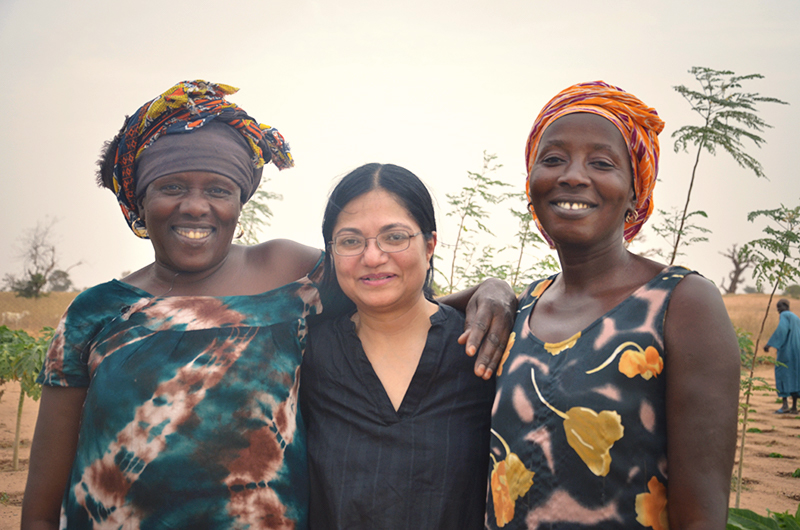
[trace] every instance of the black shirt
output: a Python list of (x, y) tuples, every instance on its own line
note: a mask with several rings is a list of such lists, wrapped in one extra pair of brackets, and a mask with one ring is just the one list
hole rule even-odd
[(494, 380), (484, 381), (473, 374), (474, 359), (467, 356), (457, 339), (464, 329), (464, 315), (447, 306), (441, 306), (431, 318), (431, 326), (419, 364), (399, 409), (395, 410), (383, 386), (369, 361), (348, 315), (312, 326), (301, 370), (300, 401), (302, 414), (307, 425), (310, 480), (309, 524), (312, 530), (339, 529), (483, 529), (489, 455), (490, 417), (494, 394)]

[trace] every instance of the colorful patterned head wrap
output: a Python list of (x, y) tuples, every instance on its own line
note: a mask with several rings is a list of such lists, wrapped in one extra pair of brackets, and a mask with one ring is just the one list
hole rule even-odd
[(257, 187), (261, 169), (270, 159), (280, 170), (294, 166), (293, 158), (283, 137), (276, 129), (259, 123), (238, 106), (225, 100), (226, 95), (236, 93), (238, 89), (227, 85), (195, 80), (181, 82), (142, 106), (128, 119), (120, 135), (114, 163), (113, 178), (114, 191), (126, 220), (134, 233), (141, 238), (147, 238), (147, 232), (140, 218), (136, 192), (136, 163), (144, 151), (163, 135), (190, 133), (213, 121), (227, 124), (240, 133), (252, 152), (252, 166), (259, 174), (252, 189), (243, 189), (243, 200), (249, 199)]
[[(635, 96), (602, 81), (575, 84), (560, 92), (546, 104), (533, 124), (527, 143), (525, 152), (528, 176), (526, 180), (526, 193), (530, 204), (531, 199), (529, 177), (536, 159), (539, 143), (544, 132), (550, 124), (562, 116), (573, 113), (591, 113), (599, 115), (611, 121), (621, 133), (627, 144), (630, 155), (636, 204), (635, 217), (625, 220), (624, 239), (630, 242), (653, 211), (652, 193), (656, 182), (660, 149), (657, 135), (663, 130), (664, 126), (655, 109), (647, 106)], [(540, 231), (552, 247), (553, 243), (541, 225), (532, 207), (529, 208)]]

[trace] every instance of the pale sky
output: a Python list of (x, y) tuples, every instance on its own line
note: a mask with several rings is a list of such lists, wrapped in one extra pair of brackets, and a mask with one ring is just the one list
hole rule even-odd
[[(799, 0), (658, 2), (413, 0), (400, 2), (347, 0), (278, 2), (258, 0), (216, 2), (110, 1), (0, 0), (0, 71), (4, 80), (0, 145), (0, 275), (22, 271), (15, 246), (21, 233), (48, 219), (57, 219), (55, 234), (62, 267), (81, 262), (70, 274), (81, 289), (140, 268), (153, 260), (152, 246), (131, 234), (111, 193), (94, 184), (95, 163), (102, 144), (119, 130), (124, 116), (179, 81), (198, 78), (237, 86), (242, 90), (229, 98), (261, 122), (277, 127), (290, 143), (297, 167), (280, 173), (271, 165), (265, 172), (272, 190), (284, 195), (284, 201), (271, 204), (276, 216), (261, 239), (288, 238), (321, 248), (320, 222), (326, 196), (336, 179), (364, 162), (396, 163), (414, 172), (428, 184), (437, 200), (440, 241), (453, 241), (453, 222), (445, 216), (447, 196), (465, 185), (467, 170), (480, 170), (483, 150), (496, 154), (503, 167), (495, 176), (523, 190), (525, 140), (538, 111), (558, 91), (577, 82), (601, 79), (636, 94), (665, 120), (656, 209), (683, 205), (694, 155), (673, 152), (672, 132), (683, 125), (700, 121), (672, 85), (698, 86), (686, 71), (694, 65), (765, 75), (765, 79), (747, 84), (744, 89), (790, 102), (790, 106), (763, 105), (761, 115), (775, 128), (766, 130), (764, 148), (747, 147), (762, 163), (769, 180), (759, 179), (723, 154), (702, 156), (691, 208), (707, 211), (711, 242), (692, 246), (680, 261), (718, 283), (731, 267), (718, 252), (760, 236), (764, 225), (747, 222), (748, 211), (800, 204), (800, 176), (794, 168), (800, 119), (800, 9)], [(499, 242), (512, 240), (516, 227), (502, 208), (488, 220)], [(638, 250), (661, 244), (648, 229)]]

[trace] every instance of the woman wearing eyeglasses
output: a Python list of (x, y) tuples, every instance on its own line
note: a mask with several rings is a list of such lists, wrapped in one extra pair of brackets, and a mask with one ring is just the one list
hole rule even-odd
[(312, 327), (302, 367), (301, 408), (307, 426), (311, 493), (309, 519), (311, 529), (404, 528), (466, 529), (483, 527), (491, 404), (495, 381), (475, 377), (472, 362), (457, 339), (464, 328), (464, 316), (456, 310), (433, 302), (431, 288), (436, 231), (432, 200), (423, 183), (412, 173), (395, 165), (367, 164), (346, 175), (331, 193), (322, 223), (327, 250), (323, 292), (351, 303), (352, 309), (343, 317)]

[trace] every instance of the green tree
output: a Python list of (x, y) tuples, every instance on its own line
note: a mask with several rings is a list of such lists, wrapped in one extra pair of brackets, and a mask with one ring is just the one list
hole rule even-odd
[(766, 284), (772, 288), (756, 340), (748, 377), (749, 381), (744, 391), (745, 399), (739, 458), (737, 471), (735, 508), (739, 508), (745, 441), (750, 398), (753, 389), (754, 373), (757, 362), (760, 343), (769, 312), (772, 308), (772, 302), (776, 291), (800, 280), (800, 224), (800, 206), (789, 208), (782, 205), (778, 209), (754, 211), (748, 214), (748, 220), (752, 222), (758, 218), (765, 217), (769, 224), (763, 230), (768, 236), (748, 242), (742, 249), (742, 257), (751, 260), (754, 265), (753, 277), (759, 290)]
[(792, 284), (794, 285), (790, 285), (784, 290), (783, 295), (788, 296), (794, 298), (800, 298), (800, 285), (796, 284)]
[(267, 202), (275, 200), (280, 201), (283, 199), (282, 195), (265, 189), (269, 179), (263, 179), (254, 195), (244, 206), (240, 215), (239, 222), (242, 235), (239, 239), (239, 243), (247, 245), (253, 245), (259, 242), (259, 232), (265, 227), (270, 225), (269, 219), (274, 215)]
[(23, 273), (19, 275), (6, 274), (4, 278), (4, 287), (9, 290), (14, 291), (18, 296), (28, 298), (38, 298), (44, 295), (48, 284), (53, 274), (58, 273), (56, 279), (62, 279), (74, 267), (80, 264), (79, 262), (63, 270), (58, 269), (58, 255), (54, 239), (53, 231), (56, 219), (38, 222), (35, 228), (26, 232), (19, 238), (18, 243), (21, 248), (20, 257), (23, 262)]
[(445, 295), (452, 293), (467, 276), (472, 282), (481, 275), (470, 269), (477, 263), (486, 266), (485, 260), (481, 263), (481, 257), (487, 258), (485, 252), (479, 252), (473, 234), (481, 233), (494, 235), (483, 221), (489, 215), (486, 206), (501, 203), (506, 197), (496, 190), (510, 185), (499, 180), (493, 179), (489, 176), (503, 165), (495, 163), (496, 155), (484, 152), (481, 172), (468, 171), (468, 184), (457, 194), (446, 194), (451, 209), (445, 213), (447, 217), (454, 217), (457, 222), (456, 238), (452, 245), (452, 254), (449, 271), (436, 270), (445, 281), (441, 289)]
[(703, 124), (682, 126), (671, 135), (675, 139), (674, 150), (687, 152), (690, 144), (696, 149), (695, 159), (683, 212), (678, 221), (670, 259), (672, 265), (677, 256), (687, 219), (694, 214), (688, 211), (701, 153), (705, 150), (712, 155), (721, 150), (730, 154), (740, 167), (753, 171), (757, 177), (765, 177), (761, 164), (752, 156), (746, 152), (744, 143), (747, 139), (758, 147), (766, 141), (758, 134), (771, 126), (758, 116), (756, 106), (760, 103), (787, 103), (778, 99), (742, 90), (743, 82), (764, 78), (759, 74), (737, 75), (727, 70), (715, 70), (705, 67), (693, 67), (689, 71), (701, 86), (700, 90), (694, 90), (682, 85), (672, 87), (688, 101), (693, 111), (700, 115)]
[(68, 272), (61, 270), (54, 270), (51, 274), (48, 280), (49, 290), (52, 292), (66, 292), (73, 288), (74, 286)]
[(41, 386), (35, 382), (43, 364), (47, 348), (53, 336), (53, 328), (44, 328), (38, 338), (33, 337), (23, 330), (11, 330), (5, 326), (0, 326), (0, 377), (6, 380), (14, 380), (19, 382), (21, 389), (18, 405), (12, 465), (15, 472), (18, 468), (21, 421), (25, 396), (37, 401), (41, 395)]
[(699, 210), (690, 213), (682, 212), (676, 207), (668, 211), (658, 209), (662, 221), (651, 226), (654, 232), (668, 243), (671, 249), (667, 254), (659, 249), (654, 252), (673, 263), (677, 256), (686, 254), (679, 249), (694, 243), (707, 242), (709, 238), (705, 234), (711, 233), (709, 229), (693, 223), (686, 224), (689, 219), (696, 216), (707, 218), (706, 212)]

